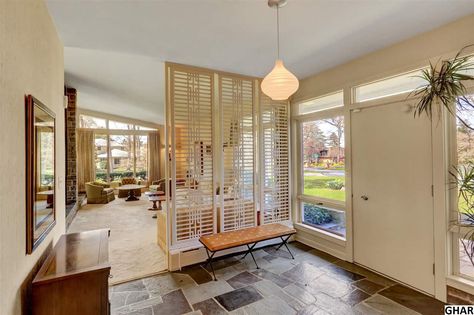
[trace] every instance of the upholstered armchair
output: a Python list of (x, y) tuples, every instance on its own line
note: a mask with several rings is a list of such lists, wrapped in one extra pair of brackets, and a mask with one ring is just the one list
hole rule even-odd
[(105, 204), (115, 199), (114, 190), (108, 184), (97, 182), (89, 182), (85, 184), (87, 199), (87, 204)]
[[(165, 179), (159, 179), (161, 180), (151, 182), (153, 183), (149, 187), (150, 191), (162, 191), (166, 193), (167, 189), (166, 184), (165, 185), (166, 181)], [(179, 186), (185, 186), (186, 184), (186, 180), (184, 179), (177, 179), (176, 181), (176, 185)], [(197, 182), (193, 180), (193, 185), (190, 186), (191, 190), (197, 188)], [(170, 193), (169, 194), (171, 198), (171, 187), (172, 181), (170, 178), (168, 188), (170, 189)]]
[(161, 179), (157, 181), (152, 181), (152, 183), (149, 187), (149, 190), (152, 191), (161, 191), (165, 192), (166, 187), (165, 186), (165, 179)]
[[(135, 178), (131, 177), (123, 177), (121, 181), (121, 186), (128, 185), (135, 185), (137, 184), (137, 180)], [(119, 190), (118, 195), (119, 198), (123, 198), (128, 197), (128, 191), (126, 190)], [(137, 197), (141, 196), (141, 190), (139, 187), (138, 189), (134, 189), (134, 195)]]

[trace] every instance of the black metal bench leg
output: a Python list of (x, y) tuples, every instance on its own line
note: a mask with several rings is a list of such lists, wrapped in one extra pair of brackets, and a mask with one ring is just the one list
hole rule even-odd
[[(241, 260), (245, 259), (245, 258), (250, 252), (251, 251), (247, 251), (244, 255), (244, 256), (239, 259)], [(248, 248), (248, 245), (247, 246)]]
[(291, 236), (290, 234), (285, 240), (283, 237), (280, 237), (282, 241), (282, 242), (278, 247), (276, 250), (280, 249), (283, 245), (285, 246), (290, 255), (291, 255), (292, 259), (295, 259), (288, 246), (287, 247), (287, 242)]
[(206, 267), (208, 263), (209, 264), (211, 268), (212, 273), (214, 278), (214, 281), (218, 281), (217, 280), (214, 269), (212, 263), (212, 259), (214, 255), (217, 252), (212, 252), (212, 254), (209, 254), (209, 251), (206, 247), (206, 251), (208, 258), (208, 259), (205, 265)]
[(247, 243), (246, 246), (248, 247), (248, 251), (244, 254), (244, 256), (239, 259), (241, 260), (245, 259), (245, 258), (251, 251), (254, 247), (255, 247), (256, 243), (251, 246), (253, 247), (249, 247), (249, 246)]
[(276, 249), (277, 252), (281, 247), (282, 247), (284, 243), (282, 243), (284, 242), (280, 243)]
[(260, 269), (252, 252), (253, 249), (257, 243), (255, 243), (250, 247), (247, 243), (248, 251), (247, 253), (251, 253), (250, 254), (256, 266), (256, 269)]

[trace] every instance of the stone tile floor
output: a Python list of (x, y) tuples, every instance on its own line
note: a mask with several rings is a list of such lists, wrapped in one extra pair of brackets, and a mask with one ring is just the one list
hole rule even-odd
[(443, 303), (353, 264), (346, 262), (297, 242), (288, 244), (295, 257), (294, 261), (284, 249), (276, 250), (270, 247), (253, 252), (261, 269), (257, 269), (250, 255), (241, 261), (240, 256), (228, 257), (215, 262), (214, 266), (218, 281), (213, 281), (209, 271), (198, 265), (187, 267), (180, 271), (142, 279), (110, 287), (111, 314), (119, 315), (227, 314), (338, 314), (443, 314)]

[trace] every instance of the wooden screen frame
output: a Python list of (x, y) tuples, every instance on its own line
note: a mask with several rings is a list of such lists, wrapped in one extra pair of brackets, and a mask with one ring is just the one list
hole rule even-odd
[[(262, 170), (265, 165), (262, 156), (263, 152), (262, 141), (263, 136), (262, 129), (262, 100), (263, 96), (260, 87), (261, 79), (256, 77), (248, 76), (205, 68), (170, 62), (165, 62), (166, 115), (165, 137), (170, 157), (167, 161), (167, 180), (176, 181), (176, 169), (172, 160), (176, 153), (176, 138), (175, 121), (173, 116), (174, 106), (174, 98), (172, 91), (174, 80), (174, 71), (193, 72), (212, 76), (212, 115), (211, 119), (213, 127), (212, 145), (206, 144), (200, 150), (205, 150), (206, 154), (212, 153), (214, 202), (213, 203), (214, 222), (213, 233), (223, 228), (222, 216), (222, 209), (218, 209), (222, 204), (222, 195), (219, 197), (217, 190), (222, 191), (222, 149), (228, 145), (223, 138), (223, 134), (221, 116), (222, 112), (221, 103), (221, 89), (220, 85), (221, 77), (228, 77), (253, 81), (253, 99), (254, 105), (253, 109), (254, 131), (254, 181), (255, 225), (265, 224), (270, 222), (265, 222), (262, 209), (263, 195)], [(191, 248), (196, 245), (195, 238), (183, 240), (178, 240), (177, 233), (175, 203), (171, 195), (176, 196), (175, 187), (171, 187), (169, 195), (167, 194), (169, 239), (170, 248)], [(280, 221), (286, 223), (292, 220), (292, 209), (290, 199), (291, 184), (290, 140), (290, 111), (289, 104), (286, 100), (285, 105), (287, 106), (285, 119), (286, 123), (288, 158), (288, 177), (287, 181), (288, 189), (284, 193), (288, 198), (287, 210), (288, 214), (287, 219)], [(219, 211), (220, 219), (217, 212)]]

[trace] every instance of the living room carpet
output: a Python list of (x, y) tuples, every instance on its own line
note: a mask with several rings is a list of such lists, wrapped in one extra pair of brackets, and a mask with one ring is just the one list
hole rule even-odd
[(158, 273), (167, 269), (167, 259), (165, 253), (157, 244), (157, 221), (151, 217), (155, 213), (147, 210), (152, 204), (142, 195), (140, 200), (136, 201), (127, 202), (123, 199), (117, 199), (107, 204), (88, 204), (83, 206), (78, 212), (68, 230), (68, 233), (78, 232), (97, 229), (107, 228), (111, 229), (109, 241), (109, 260), (111, 264), (111, 273), (112, 277), (108, 283), (113, 284), (140, 278)]

